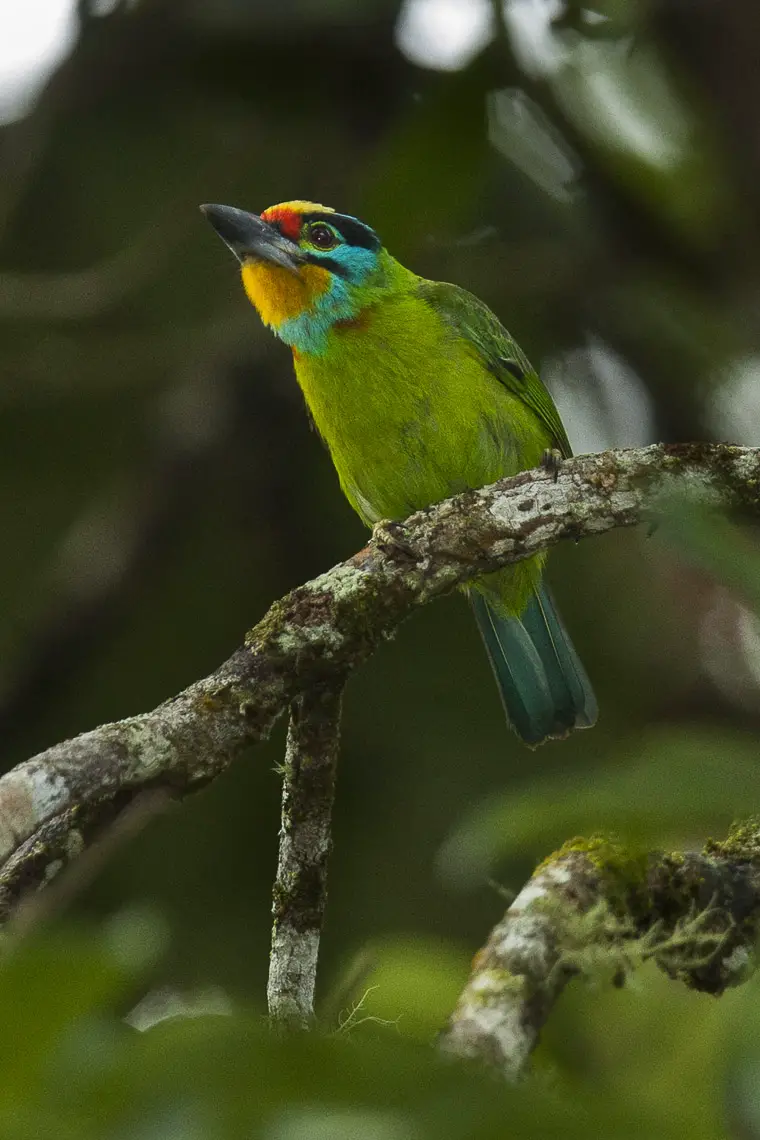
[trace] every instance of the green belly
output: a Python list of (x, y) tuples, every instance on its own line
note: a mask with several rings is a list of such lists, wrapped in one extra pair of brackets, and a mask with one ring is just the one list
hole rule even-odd
[(537, 464), (551, 440), (547, 429), (515, 395), (507, 390), (463, 343), (443, 334), (405, 337), (383, 333), (383, 322), (377, 320), (369, 331), (332, 333), (331, 351), (320, 357), (298, 357), (296, 372), (317, 428), (329, 448), (344, 491), (356, 510), (369, 525), (381, 518), (398, 518), (468, 488), (475, 488)]
[[(297, 357), (296, 373), (317, 427), (329, 449), (345, 495), (368, 526), (383, 518), (399, 519), (461, 491), (476, 488), (535, 465), (552, 442), (548, 430), (522, 401), (500, 383), (465, 343), (450, 336), (437, 319), (412, 328), (401, 319), (390, 320), (385, 312), (367, 328), (333, 332), (329, 351), (322, 357)], [(507, 612), (521, 612), (540, 574), (542, 561), (533, 559), (513, 566), (476, 584)]]

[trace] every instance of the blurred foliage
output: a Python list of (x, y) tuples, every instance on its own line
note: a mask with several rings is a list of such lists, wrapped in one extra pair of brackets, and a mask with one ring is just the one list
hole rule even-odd
[[(563, 1081), (542, 1079), (508, 1088), (477, 1067), (457, 1067), (436, 1054), (428, 1045), (398, 1031), (380, 1030), (372, 1018), (348, 1020), (336, 1035), (304, 1034), (282, 1039), (268, 1032), (265, 1021), (242, 1008), (228, 1014), (205, 1013), (197, 1008), (191, 1017), (170, 1010), (137, 1031), (118, 1016), (151, 964), (142, 948), (146, 939), (158, 948), (162, 932), (153, 930), (149, 914), (121, 914), (99, 933), (58, 929), (55, 936), (6, 945), (0, 972), (0, 1008), (7, 1034), (0, 1054), (0, 1132), (7, 1140), (226, 1140), (226, 1138), (262, 1136), (266, 1140), (499, 1140), (503, 1137), (714, 1137), (716, 1124), (709, 1097), (718, 1083), (718, 1071), (697, 1098), (686, 1120), (671, 1109), (669, 1083), (677, 1040), (671, 1026), (656, 1045), (662, 1067), (660, 1084), (641, 1097), (631, 1083), (630, 1041), (621, 1041), (613, 1027), (607, 1047), (623, 1070), (628, 1069), (626, 1093), (621, 1097), (617, 1083), (599, 1088), (576, 1055)], [(705, 1077), (726, 1026), (715, 1025), (699, 1048), (679, 1057), (679, 1079), (692, 1094), (692, 1082)], [(392, 983), (400, 1003), (425, 1004), (418, 991), (419, 971), (401, 968)], [(648, 1028), (641, 1003), (628, 1000), (636, 1034)], [(620, 1010), (604, 1011), (613, 1026), (620, 1021)], [(438, 1000), (429, 989), (429, 1007)]]
[[(551, 381), (576, 448), (720, 436), (758, 443), (757, 361), (760, 357), (760, 133), (760, 9), (749, 0), (662, 0), (492, 4), (490, 42), (444, 72), (424, 65), (452, 7), (436, 0), (280, 0), (148, 0), (104, 5), (82, 1), (78, 39), (26, 115), (0, 127), (0, 685), (0, 735), (5, 769), (54, 740), (155, 704), (220, 661), (277, 596), (358, 548), (364, 537), (306, 420), (285, 350), (261, 329), (197, 204), (210, 199), (258, 209), (288, 197), (312, 197), (365, 217), (415, 271), (466, 285), (490, 303)], [(627, 991), (571, 987), (551, 1021), (534, 1084), (514, 1092), (442, 1066), (427, 1046), (503, 903), (487, 876), (516, 889), (537, 860), (575, 831), (606, 830), (652, 846), (699, 844), (738, 814), (759, 810), (753, 768), (760, 713), (757, 539), (734, 522), (675, 513), (654, 536), (619, 532), (552, 554), (549, 577), (599, 694), (602, 718), (593, 731), (530, 754), (509, 735), (466, 607), (449, 598), (417, 617), (349, 684), (320, 996), (326, 1025), (350, 1024), (337, 1039), (272, 1042), (261, 1023), (278, 818), (280, 736), (114, 855), (71, 914), (86, 932), (14, 948), (0, 976), (4, 1026), (0, 1131), (10, 1136), (265, 1137), (570, 1136), (759, 1137), (756, 987), (711, 1002), (647, 971)], [(141, 994), (163, 985), (222, 989), (238, 1012), (228, 1018), (180, 1019), (137, 1034), (118, 1019)], [(149, 903), (173, 933), (152, 967), (114, 959), (108, 916)], [(416, 3), (425, 34), (400, 36)]]
[(482, 878), (499, 858), (526, 859), (535, 863), (575, 834), (615, 833), (644, 848), (666, 848), (683, 840), (697, 841), (701, 835), (722, 834), (736, 817), (760, 812), (760, 790), (757, 784), (757, 739), (749, 733), (728, 733), (682, 725), (643, 734), (624, 750), (616, 748), (613, 767), (608, 760), (582, 778), (572, 775), (534, 782), (528, 788), (507, 797), (499, 795), (473, 813), (441, 849), (439, 860), (442, 871), (456, 882), (472, 884)]
[(760, 547), (756, 534), (748, 533), (710, 506), (687, 495), (673, 497), (662, 505), (656, 524), (663, 539), (677, 546), (688, 560), (736, 592), (756, 614), (760, 616), (760, 576), (757, 569), (760, 564)]

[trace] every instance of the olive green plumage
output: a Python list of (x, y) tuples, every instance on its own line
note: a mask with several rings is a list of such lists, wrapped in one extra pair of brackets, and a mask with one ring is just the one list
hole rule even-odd
[[(396, 270), (394, 286), (359, 319), (360, 331), (350, 324), (332, 330), (322, 355), (298, 355), (295, 369), (318, 429), (328, 444), (345, 495), (368, 525), (384, 518), (402, 518), (431, 503), (539, 464), (547, 450), (570, 456), (570, 444), (551, 397), (512, 338), (489, 309), (473, 295), (455, 285), (428, 282)], [(595, 721), (596, 704), (588, 679), (541, 580), (544, 555), (517, 563), (475, 583), (469, 595), (511, 726), (526, 743), (534, 745)]]
[[(272, 287), (246, 272), (245, 254), (241, 257), (247, 292), (265, 319), (293, 347), (296, 373), (317, 428), (328, 446), (345, 495), (368, 526), (384, 518), (399, 519), (436, 501), (538, 465), (547, 451), (572, 454), (567, 436), (551, 397), (522, 352), (492, 312), (473, 295), (455, 285), (426, 281), (399, 265), (362, 223), (305, 202), (267, 210), (262, 218), (277, 226), (277, 254), (271, 274), (286, 274), (282, 259), (286, 238), (292, 242), (294, 271), (309, 281), (311, 291), (300, 312), (293, 300), (295, 285), (278, 276)], [(594, 723), (597, 709), (591, 686), (541, 579), (544, 555), (514, 564), (474, 583), (468, 593), (498, 683), (509, 722), (520, 737), (531, 746)], [(282, 318), (272, 308), (274, 285), (282, 289)], [(268, 257), (259, 239), (249, 254), (259, 264)]]

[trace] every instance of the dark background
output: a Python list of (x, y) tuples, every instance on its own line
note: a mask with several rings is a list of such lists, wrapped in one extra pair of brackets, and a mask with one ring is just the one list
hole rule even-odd
[[(309, 427), (287, 350), (262, 328), (244, 296), (232, 261), (196, 209), (207, 200), (258, 210), (291, 197), (319, 201), (368, 220), (394, 254), (422, 275), (466, 285), (492, 306), (548, 380), (577, 451), (698, 438), (758, 443), (760, 351), (760, 8), (748, 0), (661, 0), (557, 6), (553, 25), (523, 0), (492, 11), (489, 42), (447, 70), (431, 65), (431, 45), (452, 4), (144, 0), (106, 10), (80, 3), (78, 40), (26, 114), (0, 128), (0, 739), (5, 769), (60, 738), (151, 707), (220, 663), (278, 596), (361, 547), (366, 534), (341, 496), (327, 453)], [(388, 1033), (431, 1035), (451, 1006), (470, 959), (504, 906), (495, 885), (518, 888), (538, 860), (576, 832), (611, 831), (651, 846), (697, 844), (760, 805), (756, 770), (760, 701), (760, 625), (710, 565), (697, 566), (667, 529), (614, 533), (554, 552), (548, 577), (599, 695), (599, 726), (531, 753), (509, 733), (466, 605), (450, 597), (414, 617), (348, 687), (319, 998), (333, 1021), (372, 987), (363, 1010), (396, 1024)], [(269, 894), (276, 858), (283, 728), (214, 785), (159, 819), (115, 855), (73, 910), (89, 922), (138, 905), (162, 916), (171, 935), (154, 980), (185, 988), (219, 986), (232, 1000), (263, 1011), (269, 935)], [(719, 1135), (727, 1027), (746, 994), (710, 1002), (649, 971), (631, 992), (578, 987), (555, 1014), (543, 1053), (566, 1081), (589, 1080), (697, 1137)], [(528, 29), (544, 28), (538, 50), (525, 47)], [(464, 27), (481, 7), (461, 1)]]

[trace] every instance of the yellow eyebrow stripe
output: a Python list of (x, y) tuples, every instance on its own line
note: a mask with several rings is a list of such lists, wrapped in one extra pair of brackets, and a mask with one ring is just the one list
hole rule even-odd
[(291, 211), (296, 213), (305, 214), (313, 212), (318, 212), (335, 213), (334, 209), (324, 205), (304, 200), (292, 200), (294, 201), (285, 202), (272, 206), (263, 211), (262, 217), (277, 211)]

